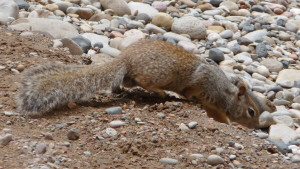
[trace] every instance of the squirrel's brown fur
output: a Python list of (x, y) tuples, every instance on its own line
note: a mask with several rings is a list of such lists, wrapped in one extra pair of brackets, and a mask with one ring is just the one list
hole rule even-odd
[(164, 90), (172, 91), (184, 96), (189, 99), (196, 99), (200, 101), (209, 116), (220, 122), (229, 123), (229, 120), (234, 121), (251, 128), (259, 126), (259, 116), (265, 109), (271, 107), (262, 105), (250, 91), (242, 80), (235, 83), (228, 80), (223, 71), (216, 66), (210, 64), (203, 59), (192, 54), (179, 47), (160, 40), (142, 40), (130, 46), (124, 50), (118, 58), (104, 65), (92, 66), (79, 66), (59, 64), (57, 63), (39, 66), (28, 70), (24, 72), (22, 81), (17, 98), (17, 102), (20, 110), (26, 114), (32, 116), (39, 116), (50, 111), (60, 105), (65, 105), (70, 102), (85, 101), (92, 97), (96, 91), (104, 89), (114, 89), (122, 85), (137, 85), (149, 90), (164, 96)]

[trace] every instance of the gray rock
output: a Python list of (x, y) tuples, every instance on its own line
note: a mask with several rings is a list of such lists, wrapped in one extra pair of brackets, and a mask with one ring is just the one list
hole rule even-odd
[(63, 1), (58, 1), (53, 4), (57, 5), (59, 8), (59, 10), (64, 11), (62, 12), (66, 13), (68, 7), (72, 7), (74, 5), (72, 3)]
[(222, 0), (210, 0), (210, 2), (213, 6), (218, 7), (219, 7), (220, 3), (224, 1)]
[(81, 55), (83, 54), (83, 50), (82, 49), (76, 42), (71, 39), (67, 38), (63, 38), (61, 41), (63, 45), (63, 47), (65, 47), (69, 48), (70, 53), (73, 55)]
[(297, 133), (291, 128), (284, 124), (277, 124), (275, 125), (271, 125), (270, 128), (269, 135), (269, 139), (280, 139), (286, 144), (290, 142), (291, 141), (295, 140), (296, 136), (297, 138)]
[(41, 144), (37, 144), (36, 149), (37, 154), (44, 154), (45, 153), (47, 149), (47, 145), (44, 143), (39, 143)]
[(276, 83), (282, 87), (285, 88), (292, 88), (294, 86), (294, 82), (289, 80), (282, 80), (284, 81), (277, 80)]
[(117, 120), (110, 122), (110, 127), (115, 128), (120, 127), (126, 124), (125, 123), (125, 122)]
[(161, 163), (165, 163), (171, 165), (176, 165), (178, 162), (178, 160), (170, 158), (162, 158), (159, 160)]
[(202, 13), (205, 15), (213, 16), (222, 14), (222, 11), (218, 9), (214, 9), (216, 10), (207, 10)]
[(289, 101), (285, 100), (274, 99), (273, 103), (277, 106), (285, 105), (289, 105), (291, 103)]
[(233, 34), (234, 33), (230, 30), (225, 30), (223, 31), (219, 34), (222, 38), (226, 39), (231, 38), (232, 38)]
[(25, 1), (23, 0), (14, 0), (18, 5), (19, 9), (23, 9), (27, 11), (28, 10), (30, 5)]
[(282, 63), (274, 59), (266, 59), (262, 61), (261, 64), (268, 68), (270, 72), (278, 72), (283, 69), (283, 67)]
[(239, 37), (237, 40), (238, 44), (241, 45), (246, 45), (246, 46), (254, 42), (252, 41), (247, 38), (243, 37)]
[(266, 90), (267, 89), (263, 86), (253, 86), (252, 89), (254, 91), (261, 92), (259, 93), (264, 93)]
[(267, 48), (265, 44), (263, 43), (259, 43), (256, 47), (256, 53), (258, 57), (267, 57), (268, 55)]
[(285, 25), (285, 26), (288, 31), (295, 32), (295, 34), (298, 30), (298, 25), (292, 22), (287, 22)]
[(95, 34), (96, 33), (85, 33), (83, 34), (82, 35), (82, 36), (90, 40), (91, 42), (92, 47), (93, 45), (94, 47), (95, 43), (100, 42), (103, 44), (103, 48), (104, 47), (108, 46), (109, 40), (109, 38), (107, 36)]
[(296, 103), (300, 103), (300, 95), (299, 95), (293, 99), (293, 102)]
[(75, 140), (79, 139), (80, 136), (79, 131), (78, 129), (74, 128), (72, 129), (70, 129), (67, 134), (67, 138), (70, 140)]
[(176, 33), (181, 34), (187, 34), (193, 39), (205, 39), (206, 37), (206, 28), (198, 18), (191, 16), (187, 16), (177, 19), (175, 19), (172, 25), (172, 26), (171, 30)]
[(0, 136), (0, 145), (2, 146), (6, 146), (9, 142), (13, 140), (13, 135), (11, 134), (7, 134), (3, 136)]
[(259, 128), (265, 128), (271, 126), (271, 125), (276, 123), (274, 121), (273, 118), (269, 112), (265, 111), (260, 115), (259, 120)]
[(208, 164), (213, 165), (223, 164), (224, 162), (223, 158), (217, 155), (211, 155), (207, 158)]
[(189, 130), (189, 128), (183, 123), (182, 122), (179, 126), (179, 129), (182, 130)]
[(265, 10), (263, 6), (261, 5), (253, 5), (251, 8), (252, 11), (263, 12), (265, 12)]
[(272, 91), (276, 92), (283, 91), (283, 88), (279, 86), (274, 86), (270, 88), (267, 90), (267, 92)]
[(242, 52), (244, 53), (240, 53), (234, 56), (234, 60), (235, 59), (240, 62), (245, 62), (245, 61), (249, 63), (252, 63), (253, 61), (250, 54), (246, 52)]
[(135, 20), (143, 20), (146, 24), (150, 22), (151, 20), (151, 19), (147, 14), (143, 13), (139, 13), (136, 17)]
[(220, 50), (217, 48), (213, 48), (209, 50), (209, 58), (216, 62), (217, 63), (221, 62), (221, 61), (225, 60), (224, 53)]
[(279, 151), (284, 154), (289, 153), (292, 151), (288, 148), (288, 144), (287, 144), (280, 140), (274, 139), (270, 139), (269, 137), (268, 141), (269, 141), (276, 146)]
[(79, 45), (84, 53), (87, 53), (89, 49), (91, 46), (91, 41), (88, 39), (80, 35), (73, 37), (70, 39), (72, 40), (78, 45)]
[(105, 113), (112, 115), (121, 114), (123, 114), (122, 109), (121, 107), (113, 107), (105, 109)]
[(163, 113), (157, 113), (157, 116), (161, 118), (165, 118), (167, 116)]
[(167, 32), (168, 31), (166, 31), (163, 29), (153, 24), (150, 24), (150, 23), (146, 25), (144, 29), (148, 31), (150, 33), (154, 33), (159, 34), (157, 33), (163, 34)]
[(248, 39), (253, 42), (260, 40), (262, 40), (262, 37), (267, 35), (269, 33), (265, 30), (258, 30), (251, 32), (243, 36), (243, 37)]
[(5, 25), (14, 20), (18, 18), (19, 10), (18, 4), (13, 0), (0, 0), (0, 25), (3, 24)]
[(71, 24), (67, 22), (62, 21), (53, 19), (41, 18), (24, 18), (13, 21), (9, 27), (10, 29), (22, 31), (29, 31), (42, 33), (55, 39), (70, 38), (71, 38), (78, 35), (78, 32), (76, 28)]

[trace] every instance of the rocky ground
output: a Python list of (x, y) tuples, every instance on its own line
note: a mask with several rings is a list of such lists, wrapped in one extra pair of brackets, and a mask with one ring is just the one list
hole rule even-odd
[[(118, 0), (0, 0), (0, 164), (0, 168), (165, 168), (298, 168), (300, 160), (300, 66), (300, 38), (299, 34), (300, 20), (299, 2), (291, 0), (250, 1), (246, 0), (210, 0), (205, 1), (191, 0), (155, 1), (149, 0), (130, 1)], [(118, 56), (121, 51), (132, 43), (145, 38), (162, 39), (182, 47), (200, 57), (207, 57), (219, 64), (220, 68), (229, 74), (242, 77), (256, 94), (271, 100), (276, 106), (276, 112), (264, 112), (261, 117), (261, 125), (263, 129), (250, 129), (237, 125), (225, 125), (208, 118), (199, 105), (171, 97), (160, 99), (140, 89), (126, 90), (120, 94), (98, 93), (89, 102), (63, 107), (43, 117), (35, 119), (26, 117), (16, 109), (15, 97), (23, 70), (45, 63), (59, 61), (68, 64), (99, 64)]]

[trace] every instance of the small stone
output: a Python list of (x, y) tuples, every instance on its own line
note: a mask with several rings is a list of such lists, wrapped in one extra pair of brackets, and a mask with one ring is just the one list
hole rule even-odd
[(193, 39), (205, 39), (206, 37), (206, 29), (204, 25), (198, 18), (191, 16), (186, 16), (175, 20), (174, 21), (172, 25), (172, 32), (174, 32), (180, 34), (187, 34)]
[(276, 146), (279, 151), (284, 154), (291, 152), (291, 150), (289, 149), (287, 144), (280, 140), (276, 139), (270, 139), (269, 137), (268, 141), (269, 141)]
[(270, 72), (278, 72), (283, 69), (283, 67), (282, 63), (274, 59), (266, 59), (262, 61), (261, 64), (268, 68)]
[(220, 35), (223, 39), (225, 39), (232, 38), (233, 34), (234, 33), (230, 30), (225, 30), (221, 32)]
[(5, 111), (1, 113), (4, 114), (6, 116), (18, 116), (21, 114), (14, 112), (9, 111)]
[(105, 109), (105, 113), (112, 115), (114, 115), (123, 114), (122, 109), (121, 107), (113, 107)]
[(263, 43), (259, 43), (256, 47), (256, 52), (257, 56), (261, 58), (262, 57), (267, 57), (268, 55), (267, 48), (265, 44)]
[(292, 163), (300, 163), (300, 155), (298, 153), (296, 156), (295, 154), (292, 158)]
[(236, 159), (236, 155), (231, 155), (230, 154), (229, 159), (232, 160)]
[(44, 154), (46, 151), (47, 146), (46, 143), (39, 143), (41, 144), (37, 144), (36, 149), (37, 154)]
[(115, 121), (110, 122), (110, 127), (115, 128), (125, 125), (125, 122), (117, 120)]
[(68, 139), (71, 140), (75, 140), (79, 139), (80, 133), (79, 135), (79, 130), (75, 128), (71, 129), (70, 129), (67, 134)]
[(165, 13), (158, 13), (153, 17), (152, 21), (152, 25), (153, 24), (157, 26), (167, 28), (165, 29), (170, 30), (172, 26), (173, 22), (173, 19), (169, 14)]
[(195, 158), (198, 159), (205, 157), (201, 154), (191, 154), (190, 156)]
[(189, 128), (191, 129), (195, 128), (195, 127), (198, 123), (194, 121), (192, 123), (191, 121), (188, 125)]
[(275, 116), (273, 117), (274, 121), (278, 124), (285, 124), (290, 127), (293, 127), (294, 123), (293, 119), (289, 116), (285, 115), (281, 115), (283, 116)]
[(213, 165), (223, 164), (224, 162), (223, 158), (219, 157), (221, 156), (215, 155), (211, 155), (207, 158), (208, 164)]
[(269, 135), (267, 133), (259, 132), (260, 133), (256, 133), (256, 137), (257, 136), (262, 139), (264, 139), (268, 138)]
[(224, 54), (222, 51), (216, 48), (213, 48), (209, 50), (209, 58), (213, 60), (217, 63), (218, 63), (224, 60), (225, 59)]
[(277, 106), (285, 105), (289, 105), (291, 103), (289, 101), (285, 100), (274, 99), (273, 103)]
[(179, 126), (179, 129), (182, 130), (189, 130), (189, 128), (183, 123), (182, 122)]
[(45, 133), (44, 136), (46, 140), (54, 140), (53, 135), (50, 133)]
[(6, 146), (9, 142), (13, 140), (13, 135), (11, 134), (7, 134), (3, 136), (0, 136), (0, 145), (2, 146)]
[(86, 151), (82, 153), (85, 155), (88, 156), (92, 155), (91, 154), (91, 152), (87, 151)]
[(162, 158), (159, 160), (161, 163), (165, 163), (171, 165), (176, 165), (178, 162), (178, 160), (170, 158)]
[(111, 128), (106, 128), (105, 132), (108, 136), (113, 137), (117, 135), (117, 131), (115, 129)]
[(286, 145), (289, 142), (294, 140), (297, 136), (296, 132), (291, 128), (284, 124), (277, 124), (275, 125), (271, 125), (269, 133), (269, 138), (272, 139), (278, 139), (276, 140), (281, 139)]

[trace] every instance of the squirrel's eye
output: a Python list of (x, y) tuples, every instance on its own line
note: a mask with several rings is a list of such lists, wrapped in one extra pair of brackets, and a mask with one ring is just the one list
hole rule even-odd
[(251, 117), (254, 117), (255, 113), (253, 109), (252, 108), (248, 108), (248, 112)]

